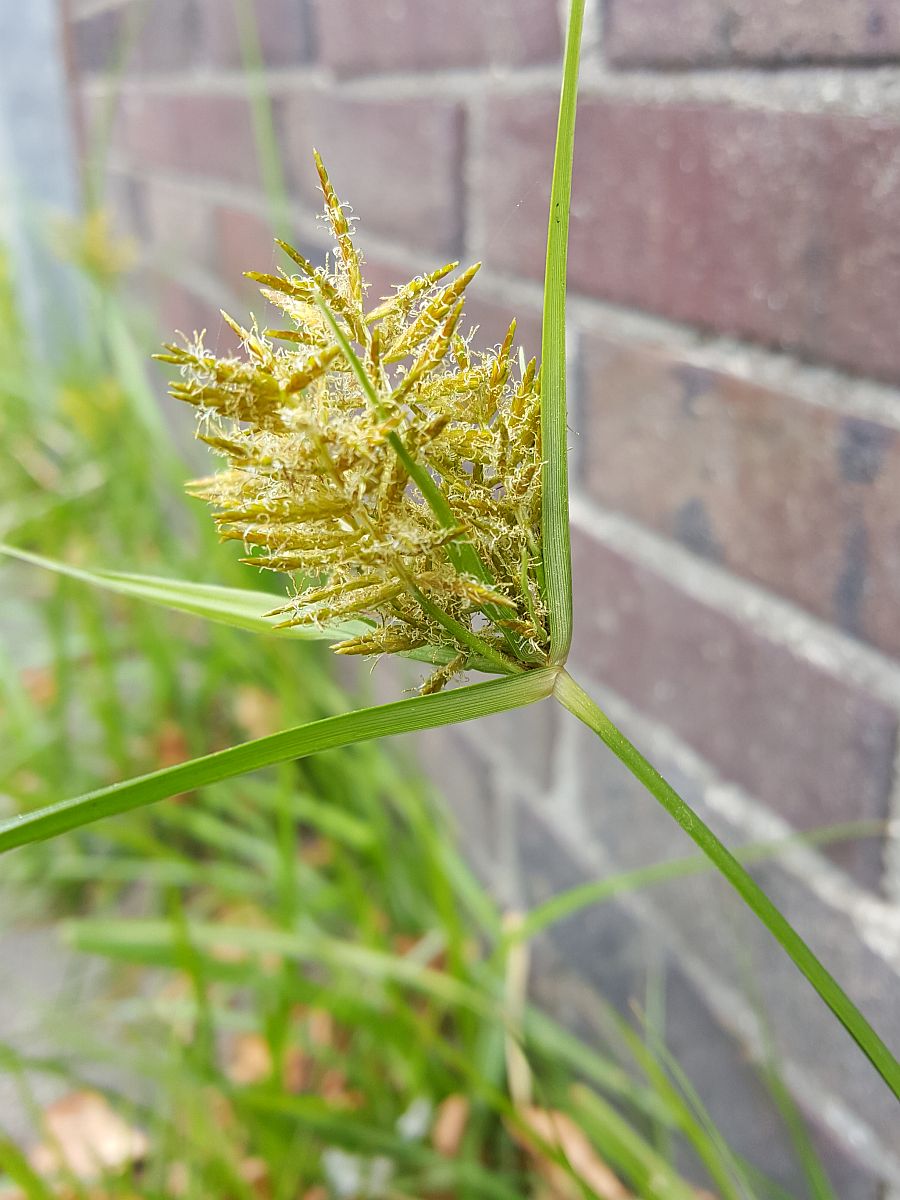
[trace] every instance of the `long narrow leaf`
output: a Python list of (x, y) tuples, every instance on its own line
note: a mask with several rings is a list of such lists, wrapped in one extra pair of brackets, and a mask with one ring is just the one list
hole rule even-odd
[(561, 703), (598, 735), (704, 853), (776, 939), (868, 1058), (896, 1097), (900, 1100), (900, 1063), (857, 1007), (770, 898), (699, 816), (655, 769), (565, 670), (558, 674), (554, 693)]
[(672, 1167), (649, 1146), (629, 1122), (603, 1097), (582, 1085), (577, 1085), (571, 1090), (578, 1124), (602, 1147), (607, 1158), (614, 1167), (627, 1173), (640, 1190), (639, 1194), (653, 1200), (696, 1200), (698, 1193), (679, 1179)]
[[(496, 1015), (496, 1004), (490, 996), (443, 971), (421, 964), (409, 955), (397, 955), (344, 939), (329, 936), (310, 928), (291, 930), (234, 924), (230, 925), (193, 922), (190, 927), (190, 941), (199, 951), (210, 952), (223, 945), (250, 955), (277, 955), (296, 960), (356, 971), (362, 976), (380, 983), (387, 981), (411, 987), (439, 1003), (469, 1008), (486, 1016)], [(133, 963), (176, 967), (178, 962), (178, 934), (171, 921), (156, 919), (89, 918), (67, 922), (63, 929), (67, 943), (81, 951)]]
[(551, 694), (556, 671), (543, 669), (440, 693), (346, 713), (313, 722), (100, 789), (86, 795), (62, 801), (0, 824), (0, 853), (31, 842), (47, 839), (112, 815), (118, 814), (200, 787), (265, 767), (352, 743), (463, 721), (532, 703)]
[(0, 542), (0, 553), (111, 592), (146, 601), (169, 609), (186, 613), (219, 623), (256, 632), (306, 639), (335, 640), (364, 633), (370, 627), (360, 622), (323, 626), (297, 627), (277, 630), (273, 621), (265, 616), (279, 601), (272, 593), (204, 584), (186, 580), (84, 568), (47, 558)]
[[(193, 581), (78, 567), (0, 543), (0, 553), (75, 579), (88, 585), (228, 626), (258, 633), (307, 641), (336, 641), (360, 635), (370, 630), (372, 626), (362, 621), (332, 622), (326, 624), (280, 628), (266, 616), (278, 599), (269, 592), (204, 584)], [(436, 665), (450, 662), (457, 652), (449, 647), (427, 646), (402, 653), (404, 657)], [(468, 664), (470, 670), (493, 674), (498, 670), (495, 664), (473, 655)]]
[(550, 661), (558, 665), (567, 659), (572, 634), (572, 586), (568, 494), (566, 376), (566, 280), (575, 118), (584, 0), (571, 0), (563, 73), (551, 194), (544, 290), (542, 335), (541, 417), (544, 462), (542, 485), (542, 528), (544, 565), (551, 634)]

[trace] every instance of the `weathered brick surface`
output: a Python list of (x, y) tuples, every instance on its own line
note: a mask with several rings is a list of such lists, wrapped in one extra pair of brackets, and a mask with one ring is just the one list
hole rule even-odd
[(463, 736), (472, 743), (482, 746), (484, 754), (503, 771), (541, 792), (548, 792), (555, 775), (555, 743), (559, 712), (559, 706), (551, 701), (545, 701), (528, 707), (494, 715), (462, 727)]
[[(570, 266), (572, 286), (585, 294), (789, 348), (855, 369), (892, 377), (900, 374), (900, 350), (891, 315), (900, 304), (900, 265), (890, 248), (900, 232), (900, 180), (893, 166), (900, 149), (900, 126), (886, 121), (682, 104), (656, 105), (589, 99), (579, 109)], [(496, 97), (489, 109), (488, 132), (479, 185), (485, 195), (485, 254), (504, 271), (542, 276), (547, 189), (534, 182), (545, 178), (553, 140), (554, 96)]]
[(152, 4), (142, 8), (138, 5), (124, 5), (111, 14), (119, 17), (120, 25), (115, 54), (120, 57), (124, 51), (129, 70), (172, 73), (183, 71), (194, 65), (203, 43), (199, 12), (195, 0), (155, 0)]
[[(786, 1036), (785, 1050), (790, 1053), (792, 1020), (807, 1022), (803, 1064), (826, 1089), (841, 1092), (847, 1084), (890, 1139), (893, 1101), (872, 1087), (872, 1072), (849, 1041), (834, 1031), (831, 1015), (810, 997), (809, 990), (772, 939), (743, 919), (738, 902), (711, 876), (699, 885), (696, 877), (644, 894), (650, 905), (647, 920), (639, 919), (616, 900), (593, 906), (555, 928), (550, 950), (545, 944), (538, 949), (532, 976), (538, 999), (592, 1041), (609, 1046), (594, 996), (598, 992), (629, 1017), (634, 1003), (644, 1012), (650, 971), (661, 971), (665, 997), (666, 1041), (732, 1147), (771, 1175), (782, 1187), (803, 1190), (803, 1174), (765, 1088), (740, 1046), (717, 1027), (696, 988), (684, 973), (665, 933), (654, 927), (654, 906), (684, 933), (694, 952), (750, 1002), (760, 1001), (777, 1037)], [(519, 813), (521, 873), (530, 905), (598, 875), (585, 867), (583, 851), (576, 859), (551, 815), (522, 806)], [(607, 804), (608, 786), (621, 796), (596, 830), (601, 843), (650, 802), (637, 785), (614, 777), (623, 768), (596, 742), (585, 748), (591, 780), (590, 802), (599, 809)], [(867, 1170), (855, 1167), (822, 1128), (815, 1137), (830, 1178), (842, 1200), (876, 1200), (879, 1185)], [(870, 954), (851, 983), (853, 994), (900, 1036), (891, 1000), (898, 978)], [(660, 825), (659, 843), (669, 834), (667, 857), (681, 854), (688, 843), (672, 836), (669, 819), (657, 808), (648, 815)], [(678, 1159), (696, 1181), (702, 1180), (701, 1168), (682, 1148)], [(806, 893), (793, 914), (805, 903), (814, 923), (823, 915)], [(838, 1042), (835, 1067), (820, 1047)], [(826, 953), (833, 948), (812, 929), (810, 939)], [(822, 1115), (806, 1096), (807, 1116), (814, 1121)], [(613, 850), (607, 874), (623, 866)], [(751, 996), (748, 971), (754, 972), (756, 996)], [(788, 998), (789, 1013), (779, 1012), (782, 996)], [(693, 916), (700, 905), (706, 906), (697, 922)], [(591, 986), (579, 989), (578, 979)], [(640, 862), (655, 860), (649, 853)]]
[(217, 250), (215, 267), (218, 273), (230, 291), (255, 301), (254, 310), (266, 321), (275, 310), (260, 299), (258, 286), (244, 277), (244, 272), (250, 270), (269, 272), (285, 263), (284, 255), (275, 245), (270, 220), (258, 214), (222, 205), (215, 210), (212, 232)]
[(143, 172), (151, 170), (178, 171), (187, 176), (202, 177), (249, 186), (258, 186), (260, 176), (249, 104), (244, 97), (222, 94), (136, 92), (130, 91), (120, 97), (114, 129), (114, 143), (117, 153)]
[[(489, 268), (512, 275), (539, 279), (543, 277), (550, 181), (553, 158), (553, 140), (556, 116), (555, 101), (551, 93), (544, 91), (512, 97), (497, 93), (487, 98), (484, 141), (476, 163), (475, 194), (481, 207), (478, 242), (472, 248)], [(581, 112), (590, 101), (582, 98), (579, 107)], [(573, 218), (577, 218), (577, 204), (573, 210)]]
[[(231, 354), (237, 350), (235, 336), (222, 319), (219, 310), (207, 300), (168, 276), (158, 276), (152, 280), (152, 285), (161, 337), (172, 341), (174, 331), (179, 331), (189, 336), (195, 331), (206, 330), (205, 344), (219, 354)], [(166, 413), (183, 413), (185, 406), (166, 403)]]
[(610, 0), (606, 6), (605, 51), (610, 60), (617, 65), (716, 66), (738, 63), (785, 63), (797, 61), (895, 60), (900, 54), (900, 10), (888, 0), (674, 0)]
[(104, 10), (86, 16), (79, 20), (73, 21), (69, 27), (69, 41), (73, 66), (80, 73), (106, 72), (113, 69), (122, 40), (124, 22), (122, 13), (117, 10)]
[(471, 325), (478, 326), (471, 344), (474, 348), (481, 349), (498, 346), (503, 341), (512, 319), (516, 320), (515, 344), (522, 348), (527, 360), (534, 357), (540, 360), (542, 318), (538, 309), (520, 300), (504, 303), (488, 299), (483, 295), (480, 282), (477, 278), (467, 291), (464, 326)]
[[(313, 40), (306, 0), (253, 0), (255, 28), (259, 41), (259, 49), (264, 63), (273, 68), (287, 67), (308, 62), (313, 52)], [(240, 30), (235, 19), (234, 4), (224, 4), (219, 0), (197, 0), (201, 25), (199, 54), (210, 66), (239, 69), (244, 65), (244, 51)]]
[[(737, 782), (800, 828), (862, 817), (886, 818), (897, 722), (895, 714), (883, 703), (774, 644), (732, 617), (696, 601), (657, 574), (579, 533), (575, 539), (576, 598), (575, 661), (593, 677), (608, 684), (644, 711), (670, 726), (729, 778)], [(869, 857), (848, 864), (870, 887), (876, 884), (878, 863)]]
[[(874, 1084), (871, 1069), (850, 1040), (837, 1031), (831, 1013), (814, 997), (788, 957), (716, 872), (711, 871), (649, 888), (643, 895), (651, 925), (656, 917), (675, 932), (689, 952), (752, 1006), (755, 992), (782, 1054), (797, 1063), (827, 1092), (842, 1096), (894, 1149), (895, 1102)], [(613, 872), (694, 853), (696, 848), (593, 735), (585, 729), (579, 744), (584, 809), (591, 826), (592, 843), (579, 839), (583, 859), (590, 859), (590, 843), (612, 864), (603, 869)], [(895, 1000), (898, 978), (897, 971), (863, 944), (848, 916), (821, 902), (807, 886), (774, 860), (750, 867), (753, 875), (838, 979), (892, 1047), (900, 1047), (900, 1015)], [(657, 755), (659, 768), (684, 792), (690, 804), (728, 846), (738, 846), (747, 840), (746, 834), (708, 806), (697, 783)]]
[(156, 178), (140, 183), (141, 206), (147, 238), (153, 248), (156, 261), (177, 270), (186, 262), (211, 268), (218, 250), (210, 206), (178, 182)]
[[(77, 69), (87, 73), (107, 73), (125, 66), (130, 73), (177, 74), (199, 67), (241, 68), (245, 57), (233, 5), (216, 0), (154, 0), (149, 6), (132, 3), (86, 15), (72, 24), (72, 58)], [(306, 62), (311, 50), (309, 23), (304, 0), (254, 0), (253, 13), (263, 61), (274, 68)]]
[(280, 122), (293, 189), (318, 210), (321, 200), (311, 150), (315, 146), (321, 153), (340, 197), (352, 198), (353, 210), (363, 221), (363, 227), (426, 252), (446, 257), (459, 252), (461, 236), (463, 109), (457, 102), (434, 99), (349, 99), (339, 91), (305, 90), (287, 93), (280, 99)]
[(700, 369), (677, 356), (643, 345), (623, 344), (595, 335), (582, 340), (583, 425), (582, 458), (585, 487), (598, 502), (629, 514), (698, 553), (795, 600), (825, 620), (900, 656), (900, 432), (878, 423), (848, 417), (720, 372)]
[(490, 878), (501, 856), (499, 805), (486, 762), (463, 736), (459, 729), (442, 729), (422, 732), (413, 739), (407, 739), (410, 755), (440, 792), (450, 816), (451, 824), (467, 851), (467, 855), (484, 878)]
[(429, 70), (482, 67), (493, 62), (518, 66), (555, 60), (561, 51), (559, 14), (555, 0), (456, 0), (451, 5), (441, 0), (396, 0), (389, 4), (374, 4), (367, 0), (313, 0), (315, 27), (323, 62), (340, 73)]

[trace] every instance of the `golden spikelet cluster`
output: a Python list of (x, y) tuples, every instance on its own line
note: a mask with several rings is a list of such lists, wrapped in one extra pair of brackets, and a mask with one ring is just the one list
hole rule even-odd
[(181, 367), (170, 394), (198, 408), (199, 436), (228, 461), (226, 470), (191, 485), (192, 493), (211, 502), (222, 537), (243, 541), (251, 564), (292, 576), (293, 595), (275, 614), (281, 626), (357, 622), (354, 633), (333, 647), (342, 654), (415, 653), (438, 666), (422, 690), (435, 691), (462, 669), (517, 671), (544, 662), (548, 642), (540, 534), (541, 496), (540, 384), (535, 362), (513, 355), (514, 321), (499, 349), (475, 354), (460, 329), (464, 293), (478, 266), (455, 275), (456, 262), (414, 279), (368, 309), (361, 263), (348, 220), (317, 154), (316, 161), (335, 248), (325, 267), (317, 269), (292, 247), (280, 242), (294, 272), (249, 275), (288, 320), (282, 329), (243, 328), (223, 314), (242, 341), (244, 356), (220, 358), (203, 346), (202, 335), (157, 357)]

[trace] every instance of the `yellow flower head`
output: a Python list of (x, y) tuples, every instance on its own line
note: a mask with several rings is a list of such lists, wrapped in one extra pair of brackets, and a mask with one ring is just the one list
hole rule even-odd
[(394, 294), (368, 309), (361, 262), (346, 215), (316, 154), (326, 213), (336, 244), (330, 264), (318, 269), (286, 243), (278, 242), (293, 266), (293, 273), (248, 274), (289, 320), (284, 329), (243, 328), (223, 313), (242, 341), (243, 357), (218, 358), (197, 337), (185, 346), (168, 345), (162, 358), (182, 368), (170, 394), (197, 407), (201, 438), (228, 461), (226, 470), (191, 485), (193, 493), (213, 503), (223, 538), (243, 541), (251, 564), (293, 576), (293, 595), (277, 613), (281, 625), (359, 621), (358, 632), (333, 647), (342, 654), (423, 653), (439, 666), (422, 690), (435, 691), (465, 667), (514, 672), (545, 662), (548, 641), (540, 536), (541, 492), (540, 385), (535, 362), (513, 355), (514, 321), (499, 349), (475, 353), (460, 330), (464, 293), (478, 265), (454, 276), (456, 262), (396, 288)]

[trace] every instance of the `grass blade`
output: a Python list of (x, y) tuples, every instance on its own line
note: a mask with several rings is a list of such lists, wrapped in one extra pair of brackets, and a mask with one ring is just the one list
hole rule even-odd
[(698, 1192), (679, 1178), (673, 1168), (661, 1158), (624, 1117), (607, 1101), (598, 1094), (581, 1085), (575, 1085), (571, 1091), (576, 1119), (592, 1140), (603, 1147), (604, 1155), (616, 1169), (627, 1173), (630, 1181), (647, 1200), (696, 1200)]
[(565, 53), (550, 204), (543, 305), (541, 409), (542, 446), (544, 458), (542, 489), (542, 524), (544, 564), (551, 635), (550, 662), (559, 665), (567, 659), (572, 634), (572, 585), (568, 496), (566, 373), (566, 278), (575, 118), (584, 0), (571, 0)]
[(55, 1200), (56, 1193), (49, 1187), (31, 1165), (26, 1156), (9, 1138), (0, 1135), (0, 1170), (14, 1184), (23, 1189), (22, 1193), (8, 1193), (27, 1196), (30, 1200)]
[(137, 346), (123, 310), (115, 300), (104, 296), (104, 333), (110, 357), (133, 410), (151, 437), (163, 451), (158, 461), (165, 464), (174, 476), (176, 469), (180, 466), (171, 434), (164, 419), (162, 410), (146, 376), (146, 357)]
[[(317, 640), (334, 641), (359, 635), (372, 628), (369, 624), (359, 621), (279, 628), (265, 615), (279, 599), (274, 593), (240, 588), (232, 588), (164, 577), (82, 568), (1, 543), (0, 553), (74, 579), (89, 585), (228, 626), (253, 632), (305, 641)], [(450, 662), (456, 652), (448, 647), (428, 646), (403, 653), (404, 657), (436, 665)], [(468, 664), (469, 669), (490, 674), (496, 673), (496, 665), (474, 655)]]
[[(379, 984), (387, 982), (410, 988), (440, 1004), (470, 1009), (489, 1017), (500, 1015), (493, 997), (464, 981), (436, 968), (424, 965), (407, 955), (397, 955), (345, 939), (330, 936), (310, 927), (292, 930), (245, 925), (195, 922), (190, 925), (190, 939), (197, 949), (210, 954), (210, 972), (215, 971), (215, 950), (224, 945), (251, 956), (273, 955), (303, 963), (351, 971)], [(172, 922), (156, 918), (99, 918), (69, 920), (63, 927), (66, 944), (80, 951), (130, 963), (174, 968), (178, 966), (178, 940)]]
[(597, 734), (697, 845), (737, 892), (762, 923), (766, 926), (872, 1063), (894, 1095), (900, 1100), (900, 1064), (870, 1024), (782, 913), (722, 842), (640, 753), (573, 679), (564, 670), (557, 677), (554, 693), (563, 705)]
[(763, 1078), (781, 1115), (797, 1159), (804, 1173), (808, 1193), (812, 1200), (838, 1200), (812, 1139), (803, 1116), (780, 1071), (776, 1056), (769, 1056), (763, 1071)]
[[(359, 621), (279, 628), (266, 616), (278, 599), (273, 593), (205, 584), (192, 581), (103, 570), (81, 568), (0, 543), (0, 553), (74, 579), (92, 586), (231, 627), (259, 633), (305, 641), (335, 641), (359, 635), (370, 630), (372, 625)], [(457, 652), (449, 647), (426, 646), (401, 653), (404, 657), (434, 665), (447, 664)], [(466, 669), (489, 674), (497, 674), (497, 662), (472, 655)]]
[(44, 840), (108, 817), (222, 780), (265, 767), (356, 742), (463, 721), (528, 704), (551, 694), (556, 672), (546, 668), (424, 697), (416, 697), (318, 720), (97, 790), (79, 797), (64, 800), (0, 824), (0, 853), (39, 840)]
[(102, 589), (223, 624), (256, 632), (299, 638), (303, 640), (334, 640), (360, 634), (368, 630), (369, 626), (361, 622), (283, 629), (276, 629), (273, 621), (264, 615), (279, 603), (274, 593), (198, 583), (193, 581), (78, 567), (0, 543), (0, 553)]

